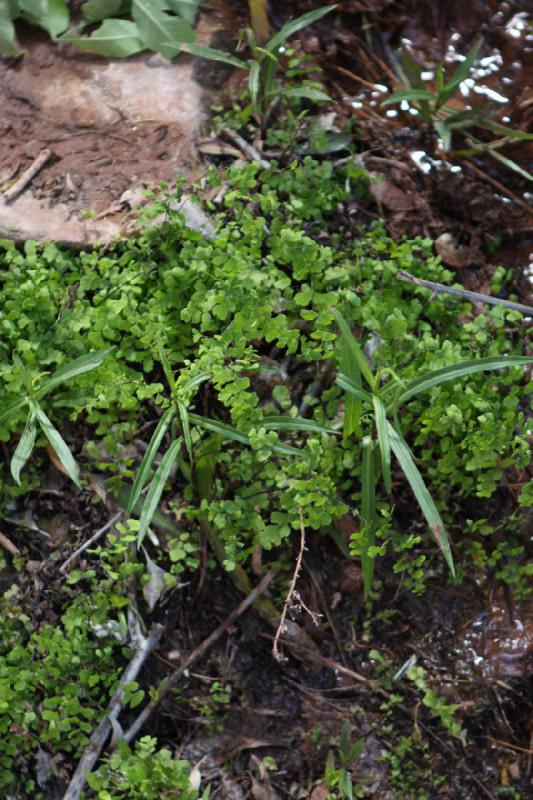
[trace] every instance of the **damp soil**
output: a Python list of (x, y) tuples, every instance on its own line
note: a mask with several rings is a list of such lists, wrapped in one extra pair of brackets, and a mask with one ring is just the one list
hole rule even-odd
[[(309, 612), (295, 613), (294, 619), (311, 643), (314, 657), (286, 644), (282, 663), (272, 657), (272, 630), (253, 608), (235, 622), (190, 673), (181, 692), (166, 699), (145, 730), (190, 760), (213, 786), (212, 797), (227, 800), (329, 797), (323, 782), (325, 760), (345, 721), (364, 745), (352, 778), (366, 796), (386, 800), (421, 797), (456, 799), (497, 798), (511, 786), (524, 798), (530, 795), (533, 737), (530, 683), (533, 652), (533, 609), (530, 601), (515, 597), (494, 575), (451, 588), (443, 574), (435, 574), (422, 598), (405, 591), (384, 565), (377, 571), (382, 583), (370, 626), (365, 621), (359, 568), (320, 537), (310, 539), (298, 590)], [(433, 64), (445, 55), (452, 40), (462, 53), (482, 34), (488, 50), (501, 54), (501, 64), (489, 84), (510, 98), (506, 111), (516, 128), (532, 129), (531, 42), (520, 23), (528, 10), (527, 3), (478, 0), (471, 4), (382, 0), (342, 3), (341, 25), (333, 27), (325, 20), (297, 39), (297, 47), (320, 61), (341, 120), (357, 118), (358, 148), (366, 167), (380, 178), (381, 189), (356, 213), (366, 220), (383, 216), (392, 236), (451, 237), (455, 250), (443, 246), (441, 255), (468, 289), (488, 292), (495, 267), (503, 262), (514, 270), (509, 287), (523, 303), (532, 302), (525, 271), (531, 258), (533, 223), (525, 181), (485, 158), (457, 159), (441, 152), (432, 133), (402, 114), (383, 120), (378, 85), (395, 85), (391, 62), (403, 38), (408, 38), (421, 64)], [(206, 133), (204, 87), (217, 85), (217, 78), (199, 77), (187, 59), (184, 67), (192, 98), (188, 104), (165, 102), (155, 114), (144, 105), (148, 93), (142, 88), (140, 105), (125, 103), (115, 65), (50, 44), (34, 32), (25, 33), (28, 50), (22, 61), (0, 64), (0, 98), (4, 112), (0, 125), (0, 184), (14, 180), (45, 147), (54, 155), (32, 183), (30, 205), (20, 205), (21, 213), (39, 207), (44, 215), (61, 208), (63, 231), (55, 238), (91, 241), (102, 236), (102, 227), (87, 230), (86, 211), (111, 219), (116, 234), (129, 207), (123, 192), (199, 170), (195, 142)], [(63, 578), (57, 568), (73, 546), (103, 524), (88, 496), (74, 494), (54, 472), (49, 490), (28, 497), (22, 517), (5, 521), (5, 532), (15, 544), (30, 541), (30, 568), (19, 580), (34, 623), (57, 618), (56, 597)], [(166, 627), (162, 644), (140, 676), (146, 688), (170, 672), (177, 656), (197, 647), (242, 599), (226, 574), (212, 570), (198, 586), (194, 579), (170, 594), (155, 616)], [(392, 685), (390, 676), (413, 657), (426, 669), (433, 690), (458, 706), (464, 738), (443, 737), (442, 728), (420, 708), (419, 695), (405, 678)], [(416, 789), (396, 783), (390, 765), (400, 739), (428, 742), (428, 751), (417, 750), (403, 769), (416, 778)], [(230, 36), (247, 17), (244, 2), (213, 2), (211, 12)], [(128, 74), (160, 75), (163, 98), (174, 73), (155, 57), (131, 60)], [(271, 19), (277, 26), (316, 3), (271, 1)], [(211, 718), (205, 712), (215, 680), (229, 687), (229, 701)], [(531, 170), (532, 153), (522, 144), (508, 154)], [(76, 105), (74, 94), (89, 83), (94, 91)], [(64, 786), (48, 786), (49, 798), (61, 797)], [(0, 577), (7, 586), (15, 575), (8, 570)], [(348, 535), (353, 521), (346, 518), (341, 534)], [(72, 80), (72, 94), (64, 91), (66, 75)], [(72, 219), (78, 227), (71, 234), (63, 234)], [(267, 756), (276, 761), (276, 771), (269, 772)], [(48, 538), (30, 532), (47, 529)], [(91, 110), (98, 94), (99, 112)], [(103, 72), (113, 81), (102, 85)]]

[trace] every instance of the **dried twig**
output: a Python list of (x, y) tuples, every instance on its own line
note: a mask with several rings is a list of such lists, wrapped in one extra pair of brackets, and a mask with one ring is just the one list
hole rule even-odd
[(93, 768), (112, 729), (112, 720), (117, 720), (119, 714), (122, 709), (122, 705), (125, 686), (135, 680), (142, 666), (151, 652), (159, 642), (164, 629), (162, 625), (154, 625), (147, 638), (142, 640), (128, 666), (123, 673), (116, 691), (107, 708), (105, 715), (93, 732), (79, 762), (65, 794), (62, 800), (78, 800), (86, 784), (86, 776)]
[(5, 536), (1, 531), (0, 534), (0, 545), (13, 556), (20, 556), (20, 550), (13, 544), (9, 538)]
[(409, 273), (404, 271), (397, 272), (397, 278), (403, 281), (420, 286), (431, 289), (436, 293), (445, 293), (459, 296), (471, 301), (494, 305), (500, 305), (520, 312), (529, 316), (533, 316), (533, 307), (526, 305), (505, 300), (480, 293), (473, 292), (466, 290), (453, 288), (436, 282), (420, 279), (413, 276)]
[(102, 527), (98, 530), (87, 540), (73, 553), (69, 557), (63, 564), (60, 569), (60, 572), (64, 573), (72, 562), (103, 535), (105, 533), (112, 528), (115, 523), (120, 519), (124, 512), (121, 510), (116, 514)]
[(300, 548), (290, 586), (285, 601), (281, 616), (274, 639), (272, 651), (274, 658), (278, 661), (285, 660), (279, 649), (279, 641), (284, 631), (286, 617), (295, 591), (295, 587), (301, 570), (303, 555), (305, 548), (305, 528), (303, 522), (303, 517), (301, 509), (299, 507), (300, 527)]
[(6, 202), (10, 202), (20, 195), (50, 158), (53, 152), (49, 149), (44, 149), (33, 162), (23, 173), (11, 187), (4, 192), (4, 197)]
[[(135, 738), (161, 701), (193, 664), (200, 659), (227, 630), (254, 602), (267, 588), (275, 576), (275, 571), (271, 570), (230, 615), (194, 650), (190, 653), (168, 678), (162, 680), (157, 689), (153, 692), (151, 700), (123, 735), (123, 740), (128, 743)], [(65, 797), (64, 800), (72, 800)]]
[(270, 168), (271, 163), (261, 155), (257, 149), (250, 144), (242, 137), (237, 133), (228, 127), (223, 125), (221, 132), (235, 143), (244, 154), (250, 159), (259, 163), (262, 168), (266, 169)]

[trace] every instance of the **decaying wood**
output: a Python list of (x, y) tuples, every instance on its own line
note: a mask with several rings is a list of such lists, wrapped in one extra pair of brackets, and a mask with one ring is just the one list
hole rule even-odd
[(37, 157), (12, 186), (3, 193), (6, 202), (10, 202), (20, 195), (51, 157), (52, 153), (51, 149), (44, 149)]

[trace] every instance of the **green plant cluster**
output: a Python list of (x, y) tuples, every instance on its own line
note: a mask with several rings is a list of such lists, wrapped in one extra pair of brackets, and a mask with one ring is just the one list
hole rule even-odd
[[(136, 463), (125, 447), (146, 418), (147, 403), (169, 409), (168, 385), (184, 423), (184, 408), (191, 428), (182, 428), (182, 450), (198, 460), (193, 470), (179, 457), (183, 512), (193, 531), (199, 516), (213, 528), (225, 547), (226, 567), (245, 562), (258, 546), (268, 550), (280, 546), (300, 523), (299, 508), (307, 528), (325, 532), (338, 514), (361, 505), (361, 459), (351, 442), (338, 437), (347, 400), (334, 380), (338, 333), (335, 309), (342, 307), (346, 323), (360, 341), (378, 343), (371, 355), (375, 372), (407, 382), (423, 373), (471, 359), (521, 352), (520, 314), (498, 308), (464, 321), (469, 306), (443, 296), (430, 300), (427, 290), (408, 287), (395, 277), (400, 269), (445, 283), (453, 278), (433, 253), (430, 240), (391, 241), (378, 224), (367, 230), (344, 230), (344, 210), (352, 195), (365, 189), (366, 176), (351, 158), (337, 166), (307, 157), (286, 169), (232, 168), (227, 172), (222, 207), (213, 207), (218, 229), (211, 240), (186, 226), (181, 215), (163, 204), (153, 210), (167, 210), (168, 223), (106, 250), (72, 256), (49, 244), (42, 250), (29, 242), (22, 251), (4, 242), (0, 280), (3, 404), (18, 400), (26, 384), (14, 351), (31, 375), (52, 371), (92, 350), (112, 349), (102, 366), (42, 398), (44, 412), (54, 421), (84, 411), (95, 441), (84, 448), (87, 469), (107, 467), (117, 490), (132, 484)], [(453, 539), (455, 518), (464, 498), (491, 496), (503, 484), (510, 469), (524, 470), (529, 462), (522, 369), (514, 368), (487, 376), (476, 374), (431, 388), (403, 404), (401, 427)], [(420, 531), (407, 484), (395, 478), (392, 496), (402, 512), (401, 537), (411, 531), (411, 556), (404, 548), (402, 569), (422, 570), (426, 549)], [(2, 440), (23, 429), (23, 414), (0, 426)], [(173, 464), (169, 460), (167, 473), (153, 497), (156, 507)], [(4, 485), (4, 498), (16, 491), (8, 480)], [(222, 178), (213, 171), (207, 180), (218, 186)], [(396, 536), (388, 552), (403, 547)]]
[[(195, 41), (193, 25), (199, 0), (87, 0), (81, 6), (81, 21), (69, 30), (72, 23), (67, 0), (0, 0), (0, 54), (17, 55), (19, 51), (13, 20), (22, 19), (47, 31), (54, 40), (61, 39), (91, 52), (118, 58), (126, 57), (147, 49), (155, 51), (170, 59), (178, 54), (183, 43)], [(90, 35), (84, 35), (90, 29)], [(95, 30), (94, 23), (99, 23)]]
[[(97, 771), (88, 775), (88, 783), (98, 800), (159, 800), (164, 797), (170, 800), (195, 800), (200, 797), (199, 792), (191, 786), (190, 774), (191, 768), (187, 761), (173, 757), (172, 753), (166, 748), (157, 749), (157, 739), (145, 735), (132, 748), (120, 741), (114, 754), (108, 757)], [(202, 797), (207, 798), (208, 794), (204, 792)]]
[(58, 753), (79, 756), (99, 719), (118, 674), (116, 654), (119, 643), (111, 634), (99, 639), (95, 632), (111, 619), (109, 602), (105, 595), (93, 596), (80, 595), (67, 607), (57, 624), (46, 623), (36, 629), (22, 608), (22, 599), (14, 587), (0, 598), (0, 736), (3, 742), (0, 757), (0, 791), (4, 797), (12, 791), (23, 797), (41, 798), (40, 787), (36, 780), (34, 758), (38, 750), (51, 756)]

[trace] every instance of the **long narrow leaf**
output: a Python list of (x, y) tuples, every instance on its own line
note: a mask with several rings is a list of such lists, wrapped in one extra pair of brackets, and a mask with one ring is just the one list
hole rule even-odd
[[(220, 435), (225, 438), (248, 446), (250, 445), (249, 438), (232, 427), (221, 422), (194, 414), (189, 413), (189, 421), (204, 429)], [(297, 456), (301, 458), (303, 454), (301, 450), (281, 442), (277, 442), (271, 446), (272, 451), (280, 455), (293, 456)]]
[(288, 39), (301, 29), (312, 24), (322, 17), (336, 9), (337, 5), (330, 5), (308, 12), (284, 25), (270, 40), (264, 47), (270, 51), (274, 51)]
[(334, 308), (333, 312), (340, 330), (341, 336), (347, 347), (350, 358), (353, 358), (358, 368), (370, 387), (373, 387), (374, 378), (369, 364), (365, 357), (362, 349), (356, 340), (350, 328), (340, 312)]
[(361, 564), (363, 575), (364, 592), (365, 600), (369, 595), (373, 579), (375, 559), (367, 553), (369, 548), (375, 545), (375, 520), (376, 514), (375, 481), (374, 443), (371, 437), (365, 437), (362, 442), (363, 449), (361, 487), (362, 491), (361, 512), (361, 523), (366, 535), (365, 550), (361, 555)]
[(393, 104), (405, 101), (410, 102), (420, 102), (425, 101), (429, 102), (435, 100), (435, 95), (426, 90), (418, 89), (409, 89), (395, 92), (383, 100), (380, 104), (383, 107)]
[(387, 422), (391, 447), (409, 483), (424, 516), (437, 543), (442, 552), (451, 572), (455, 577), (455, 570), (448, 536), (439, 513), (428, 489), (415, 463), (409, 447), (401, 435)]
[(100, 367), (108, 354), (112, 352), (112, 348), (104, 349), (88, 353), (63, 365), (52, 374), (41, 386), (37, 392), (37, 397), (42, 398), (59, 385), (73, 378)]
[(248, 82), (248, 86), (253, 110), (255, 114), (260, 114), (259, 101), (260, 79), (260, 65), (259, 61), (254, 61), (250, 68)]
[(171, 445), (163, 457), (157, 469), (152, 481), (141, 511), (139, 528), (137, 536), (137, 547), (140, 547), (147, 533), (158, 506), (169, 475), (182, 443), (181, 437), (178, 437)]
[(312, 420), (299, 417), (292, 417), (280, 415), (278, 416), (266, 416), (261, 420), (261, 424), (268, 430), (282, 431), (305, 432), (328, 434), (337, 434), (337, 431), (325, 427)]
[(242, 69), (248, 69), (249, 67), (248, 63), (223, 51), (206, 46), (194, 43), (186, 43), (181, 46), (182, 51), (201, 58), (227, 64)]
[(450, 79), (439, 93), (436, 106), (438, 110), (453, 94), (461, 82), (468, 78), (472, 67), (479, 53), (483, 40), (481, 39), (476, 42), (467, 55), (452, 75)]
[(210, 374), (205, 372), (204, 373), (200, 373), (192, 378), (179, 388), (180, 394), (186, 394), (210, 378)]
[(336, 381), (337, 385), (344, 389), (363, 402), (369, 405), (372, 405), (372, 395), (360, 388), (351, 380), (345, 375), (341, 373), (337, 377)]
[(26, 404), (27, 400), (23, 398), (22, 400), (18, 400), (8, 405), (0, 414), (0, 423), (3, 423), (6, 419), (8, 422), (10, 418), (17, 412), (19, 408)]
[(36, 417), (46, 437), (53, 448), (60, 462), (73, 482), (81, 489), (81, 484), (79, 474), (79, 468), (68, 446), (60, 434), (40, 407), (36, 407), (35, 410)]
[(391, 463), (390, 444), (387, 425), (386, 409), (382, 402), (378, 397), (374, 395), (373, 400), (376, 428), (381, 457), (382, 472), (385, 488), (388, 494), (392, 493), (391, 470)]
[(183, 436), (185, 444), (192, 465), (194, 460), (190, 428), (188, 411), (184, 403), (180, 399), (177, 402), (180, 417)]
[(24, 430), (11, 460), (10, 467), (11, 473), (16, 483), (20, 485), (20, 472), (28, 460), (32, 452), (35, 442), (36, 434), (35, 413), (30, 410)]
[(415, 395), (448, 381), (479, 372), (503, 369), (533, 363), (533, 356), (509, 356), (489, 357), (463, 362), (433, 371), (407, 382), (405, 390), (398, 399), (398, 405), (404, 403)]
[(505, 165), (509, 169), (515, 172), (525, 179), (529, 182), (533, 182), (533, 174), (524, 169), (518, 164), (495, 149), (487, 145), (486, 152), (489, 154), (496, 160)]
[(156, 455), (158, 451), (164, 435), (168, 428), (171, 421), (175, 414), (175, 410), (172, 406), (164, 414), (159, 421), (142, 460), (128, 500), (126, 514), (129, 518), (134, 510), (146, 484)]
[[(355, 397), (349, 390), (344, 402), (343, 438), (346, 439), (353, 433), (361, 437), (361, 430), (360, 421), (362, 406), (362, 402), (360, 398)], [(345, 377), (358, 389), (362, 391), (361, 386), (361, 375), (358, 367), (355, 361), (350, 358), (349, 349), (347, 344), (342, 338), (337, 343), (336, 349), (338, 362), (340, 370), (340, 376)]]

